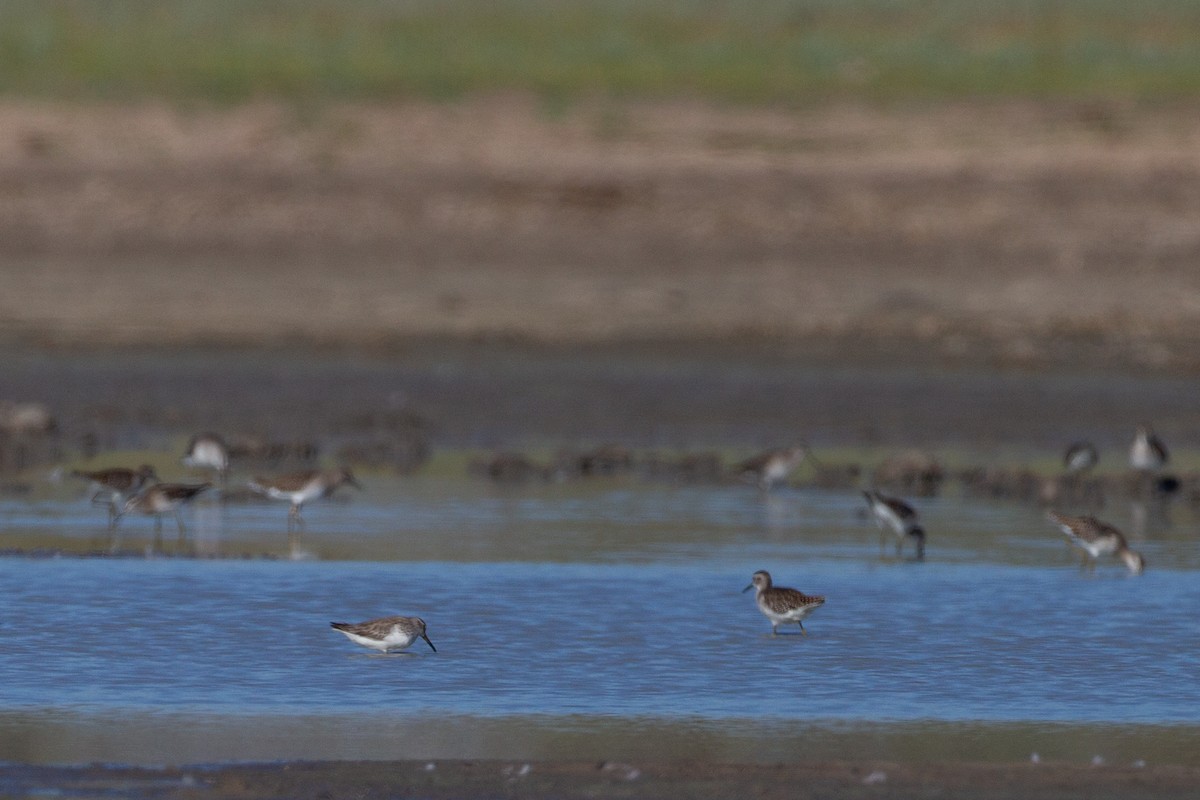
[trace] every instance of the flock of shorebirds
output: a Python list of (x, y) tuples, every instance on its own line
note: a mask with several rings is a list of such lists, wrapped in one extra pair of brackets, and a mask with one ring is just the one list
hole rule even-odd
[[(1115, 526), (1089, 515), (1071, 516), (1050, 510), (1046, 517), (1058, 527), (1071, 543), (1081, 550), (1085, 567), (1093, 569), (1100, 558), (1110, 556), (1124, 563), (1132, 574), (1141, 575), (1147, 563), (1141, 554), (1130, 548), (1124, 534)], [(825, 603), (825, 596), (807, 594), (792, 588), (774, 586), (770, 574), (762, 569), (753, 575), (752, 583), (742, 591), (756, 590), (756, 606), (771, 623), (773, 634), (777, 634), (779, 624), (796, 623), (804, 634), (803, 620)], [(881, 533), (881, 544), (888, 531), (896, 536), (897, 555), (901, 555), (905, 542), (913, 540), (916, 560), (924, 560), (926, 534), (913, 507), (899, 498), (887, 496), (876, 490), (862, 492)], [(805, 457), (808, 448), (801, 446), (766, 453), (744, 463), (742, 469), (757, 478), (762, 489), (767, 490), (784, 479)], [(1148, 475), (1162, 468), (1169, 461), (1169, 453), (1164, 443), (1147, 425), (1138, 427), (1129, 451), (1129, 464), (1137, 472)], [(1066, 449), (1063, 460), (1064, 469), (1074, 475), (1094, 468), (1100, 459), (1096, 448), (1091, 442), (1075, 442)]]
[[(213, 486), (211, 481), (194, 484), (161, 482), (152, 466), (143, 465), (136, 469), (117, 467), (92, 471), (74, 470), (71, 475), (90, 481), (95, 489), (91, 503), (107, 506), (110, 529), (115, 527), (123, 516), (135, 512), (155, 517), (156, 532), (161, 532), (161, 516), (169, 512), (175, 516), (180, 536), (185, 534), (185, 527), (179, 512), (182, 507)], [(303, 470), (266, 477), (255, 477), (246, 484), (250, 489), (268, 498), (289, 502), (288, 533), (303, 526), (302, 509), (307, 502), (327, 496), (343, 484), (362, 489), (350, 470), (343, 468), (334, 470)], [(230, 464), (228, 447), (220, 435), (211, 432), (191, 437), (181, 461), (186, 466), (213, 471), (220, 482), (226, 482)]]
[[(91, 502), (107, 506), (110, 530), (131, 511), (155, 516), (156, 534), (160, 534), (162, 514), (174, 514), (181, 538), (186, 530), (179, 512), (182, 506), (213, 486), (212, 482), (193, 484), (160, 482), (152, 467), (144, 465), (136, 469), (118, 467), (93, 471), (74, 470), (73, 475), (90, 481), (95, 489)], [(267, 498), (289, 502), (288, 535), (303, 526), (302, 509), (307, 502), (327, 496), (342, 485), (362, 488), (348, 469), (305, 470), (249, 480), (247, 487)], [(1049, 510), (1047, 516), (1082, 553), (1084, 566), (1093, 569), (1101, 557), (1111, 556), (1124, 563), (1132, 574), (1142, 574), (1146, 563), (1141, 554), (1131, 549), (1121, 530), (1092, 516), (1070, 516)], [(757, 608), (770, 622), (775, 636), (781, 624), (796, 624), (805, 636), (803, 621), (825, 602), (825, 597), (774, 585), (770, 573), (759, 569), (743, 592), (754, 589)], [(894, 538), (898, 558), (903, 555), (904, 544), (912, 540), (915, 560), (924, 560), (926, 533), (912, 505), (872, 489), (863, 491), (869, 512), (879, 528), (881, 549), (890, 531)], [(383, 653), (407, 648), (420, 637), (436, 652), (420, 617), (390, 616), (359, 623), (329, 623), (354, 643)], [(815, 461), (807, 445), (769, 450), (740, 464), (734, 471), (766, 492), (783, 482), (806, 458)], [(228, 448), (220, 435), (209, 433), (193, 436), (181, 461), (189, 467), (212, 470), (219, 481), (225, 482), (229, 469)], [(1166, 447), (1148, 426), (1139, 426), (1129, 452), (1130, 467), (1148, 476), (1170, 460)], [(1075, 475), (1091, 469), (1099, 462), (1098, 450), (1089, 442), (1075, 442), (1067, 448), (1063, 460), (1064, 470)]]

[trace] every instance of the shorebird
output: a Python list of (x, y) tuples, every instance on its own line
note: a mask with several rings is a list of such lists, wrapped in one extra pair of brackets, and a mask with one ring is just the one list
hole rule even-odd
[(741, 478), (755, 481), (762, 491), (768, 491), (775, 485), (784, 482), (792, 471), (811, 455), (807, 444), (801, 443), (792, 447), (765, 451), (737, 465), (734, 470)]
[(438, 651), (426, 634), (426, 624), (420, 617), (391, 616), (358, 623), (330, 622), (331, 627), (341, 632), (349, 639), (356, 644), (386, 653), (391, 649), (401, 650), (410, 646), (418, 637), (425, 640), (433, 651)]
[(1162, 440), (1155, 435), (1148, 425), (1140, 425), (1137, 429), (1135, 438), (1131, 446), (1129, 454), (1130, 465), (1136, 470), (1147, 473), (1162, 468), (1169, 460), (1169, 454)]
[(155, 470), (150, 465), (142, 465), (136, 470), (118, 467), (91, 471), (75, 470), (70, 474), (90, 481), (95, 491), (91, 499), (91, 503), (107, 505), (108, 511), (108, 524), (110, 529), (114, 527), (120, 514), (119, 508), (123, 505), (127, 498), (137, 493), (147, 484), (157, 482)]
[(1095, 446), (1089, 441), (1077, 441), (1068, 446), (1064, 453), (1063, 464), (1065, 471), (1069, 474), (1079, 474), (1091, 470), (1099, 462), (1099, 455)]
[[(1111, 555), (1121, 560), (1133, 574), (1138, 575), (1144, 571), (1145, 561), (1141, 554), (1129, 548), (1125, 537), (1118, 529), (1091, 516), (1072, 517), (1052, 511), (1046, 513), (1048, 519), (1059, 527), (1072, 543), (1079, 547), (1085, 554), (1085, 560), (1094, 569), (1096, 560), (1102, 555)], [(1089, 555), (1091, 562), (1086, 560)]]
[(207, 469), (213, 470), (222, 482), (226, 479), (229, 467), (229, 457), (227, 444), (219, 434), (209, 432), (192, 436), (188, 443), (185, 454), (181, 459), (182, 463), (192, 468)]
[(155, 528), (156, 534), (161, 532), (161, 515), (170, 512), (174, 514), (181, 538), (187, 533), (179, 511), (181, 507), (212, 486), (209, 482), (198, 484), (156, 483), (148, 486), (126, 500), (117, 518), (133, 511), (155, 516)]
[(917, 513), (911, 506), (902, 500), (884, 495), (874, 490), (862, 491), (881, 533), (880, 541), (882, 550), (885, 533), (889, 528), (897, 537), (897, 556), (902, 553), (904, 542), (910, 537), (914, 540), (916, 548), (916, 560), (924, 560), (926, 533), (919, 523)]
[(795, 622), (799, 626), (802, 634), (807, 635), (801, 621), (826, 602), (824, 596), (810, 596), (792, 588), (774, 587), (769, 573), (763, 569), (754, 573), (751, 584), (743, 589), (743, 593), (752, 588), (756, 590), (756, 604), (759, 609), (772, 623), (772, 635), (777, 635), (779, 624)]
[(280, 475), (272, 478), (256, 477), (247, 485), (253, 490), (274, 499), (285, 500), (291, 503), (288, 519), (288, 531), (292, 532), (293, 526), (304, 526), (301, 515), (302, 507), (308, 501), (327, 496), (340, 486), (346, 484), (361, 490), (362, 486), (356, 480), (348, 468), (329, 471), (308, 470)]

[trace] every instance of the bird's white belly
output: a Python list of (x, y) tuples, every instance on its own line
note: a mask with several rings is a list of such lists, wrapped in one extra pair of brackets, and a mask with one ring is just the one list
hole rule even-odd
[(789, 462), (773, 462), (767, 466), (764, 472), (765, 479), (769, 482), (774, 483), (784, 480), (790, 472), (791, 466)]
[(223, 451), (215, 445), (206, 443), (199, 443), (184, 461), (190, 466), (199, 467), (207, 467), (219, 469), (224, 469), (227, 463)]
[(267, 489), (267, 494), (272, 498), (280, 500), (285, 500), (295, 505), (300, 505), (318, 496), (320, 492), (309, 487), (296, 491), (286, 491), (272, 487)]
[(898, 535), (903, 535), (906, 531), (907, 525), (903, 519), (890, 508), (882, 504), (875, 504), (874, 509), (877, 520), (881, 525), (885, 525)]
[(815, 609), (816, 605), (795, 608), (780, 612), (774, 610), (765, 605), (760, 605), (760, 609), (772, 622), (795, 622), (802, 621)]
[(347, 631), (340, 631), (352, 641), (362, 646), (383, 651), (391, 649), (402, 649), (408, 647), (415, 637), (408, 636), (394, 629), (382, 639), (375, 639), (366, 637)]

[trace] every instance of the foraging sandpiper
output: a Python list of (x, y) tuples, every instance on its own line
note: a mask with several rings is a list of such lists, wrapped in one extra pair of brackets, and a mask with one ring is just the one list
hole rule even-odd
[(229, 453), (227, 444), (219, 434), (209, 432), (192, 436), (188, 443), (185, 454), (181, 459), (182, 463), (192, 468), (213, 470), (222, 482), (226, 480), (229, 469)]
[(72, 471), (71, 475), (89, 480), (93, 484), (94, 493), (91, 499), (91, 503), (107, 505), (108, 510), (108, 523), (110, 528), (114, 527), (120, 514), (120, 508), (130, 496), (135, 494), (148, 484), (159, 481), (154, 470), (150, 465), (142, 465), (136, 470), (119, 467), (91, 471), (77, 470)]
[(341, 632), (353, 642), (359, 645), (386, 653), (390, 650), (401, 650), (410, 646), (418, 637), (425, 640), (433, 651), (438, 651), (426, 634), (426, 623), (420, 617), (391, 616), (357, 623), (330, 622), (331, 627)]
[(1085, 563), (1094, 569), (1096, 561), (1100, 556), (1111, 555), (1121, 560), (1133, 574), (1139, 575), (1144, 571), (1146, 562), (1141, 554), (1129, 548), (1125, 537), (1118, 529), (1091, 516), (1068, 516), (1049, 510), (1046, 517), (1058, 526), (1068, 539), (1085, 553)]
[(302, 506), (309, 501), (327, 496), (343, 484), (349, 485), (361, 491), (362, 487), (356, 480), (348, 468), (329, 471), (308, 470), (280, 475), (271, 478), (257, 477), (248, 483), (251, 489), (274, 499), (285, 500), (291, 503), (288, 519), (288, 529), (290, 533), (294, 526), (303, 526), (303, 520), (301, 516)]
[(762, 491), (769, 491), (772, 487), (785, 481), (792, 471), (811, 455), (807, 444), (801, 443), (792, 447), (765, 451), (737, 465), (734, 470), (742, 479), (755, 481)]
[(916, 560), (924, 560), (926, 534), (918, 519), (917, 512), (907, 503), (897, 498), (886, 496), (875, 490), (867, 490), (862, 492), (867, 501), (881, 534), (880, 541), (882, 551), (885, 532), (889, 529), (897, 536), (896, 548), (898, 557), (902, 554), (904, 542), (910, 537), (914, 540), (916, 548)]
[(1089, 441), (1077, 441), (1068, 446), (1064, 452), (1063, 463), (1065, 471), (1069, 474), (1080, 474), (1091, 470), (1099, 462), (1099, 454), (1097, 448)]
[(181, 538), (187, 533), (179, 512), (181, 507), (212, 486), (209, 482), (198, 484), (156, 483), (148, 486), (126, 500), (117, 518), (133, 511), (155, 516), (155, 532), (160, 533), (162, 524), (161, 515), (170, 512), (174, 514)]
[(1161, 468), (1169, 461), (1169, 454), (1165, 445), (1161, 439), (1155, 435), (1148, 425), (1140, 425), (1137, 429), (1135, 438), (1130, 448), (1129, 461), (1132, 468), (1144, 473), (1148, 473)]
[(772, 623), (772, 635), (777, 635), (779, 624), (795, 622), (799, 626), (802, 634), (807, 635), (801, 621), (826, 602), (824, 596), (810, 596), (791, 588), (773, 586), (770, 574), (764, 570), (754, 572), (751, 584), (743, 589), (743, 593), (752, 588), (756, 590), (756, 604), (759, 609)]

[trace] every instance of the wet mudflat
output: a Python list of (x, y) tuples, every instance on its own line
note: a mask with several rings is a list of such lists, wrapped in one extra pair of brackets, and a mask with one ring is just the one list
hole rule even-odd
[(997, 369), (977, 363), (957, 366), (918, 353), (898, 362), (881, 356), (875, 346), (832, 341), (821, 344), (772, 341), (602, 345), (563, 348), (499, 341), (466, 342), (412, 342), (399, 352), (283, 349), (137, 349), (117, 351), (10, 349), (1, 352), (7, 397), (46, 401), (58, 420), (61, 450), (79, 452), (85, 439), (91, 452), (179, 447), (191, 432), (207, 429), (322, 445), (321, 457), (334, 457), (340, 445), (398, 431), (421, 434), (434, 446), (477, 448), (588, 446), (603, 443), (666, 448), (720, 447), (745, 454), (805, 438), (815, 447), (961, 447), (985, 463), (1018, 455), (1056, 461), (1069, 440), (1088, 437), (1102, 447), (1102, 468), (1121, 471), (1135, 425), (1149, 421), (1177, 447), (1191, 448), (1200, 443), (1200, 426), (1192, 412), (1197, 382), (1190, 374), (1063, 367), (1055, 370)]
[(420, 761), (333, 762), (152, 769), (94, 766), (74, 769), (23, 767), (3, 769), (0, 786), (9, 797), (45, 796), (47, 786), (75, 797), (191, 798), (213, 796), (314, 798), (387, 796), (444, 798), (469, 797), (588, 798), (721, 798), (748, 794), (766, 798), (894, 798), (921, 800), (945, 797), (947, 792), (974, 800), (995, 800), (1017, 796), (1045, 800), (1068, 798), (1164, 798), (1181, 796), (1193, 791), (1200, 774), (1194, 767), (1098, 768), (1056, 764), (1018, 765), (859, 763), (837, 762), (762, 765), (683, 761), (669, 763), (600, 761)]
[[(602, 477), (495, 482), (467, 465), (501, 448), (552, 456), (556, 449), (618, 443), (639, 453), (712, 450), (730, 459), (802, 435), (828, 463), (854, 458), (868, 471), (889, 451), (915, 446), (959, 464), (1028, 463), (1053, 471), (1064, 439), (1088, 435), (1102, 447), (1101, 470), (1119, 474), (1132, 424), (1154, 418), (1186, 471), (1194, 449), (1186, 377), (858, 368), (767, 353), (562, 352), (493, 345), (422, 350), (381, 359), (229, 352), (8, 358), (16, 396), (42, 398), (61, 420), (52, 440), (62, 457), (14, 474), (0, 506), (7, 557), (0, 560), (7, 607), (1, 663), (0, 760), (25, 764), (270, 762), (415, 759), (382, 777), (343, 766), (229, 767), (184, 774), (4, 769), (13, 796), (47, 782), (88, 795), (84, 783), (115, 781), (148, 797), (237, 784), (252, 796), (303, 796), (308, 786), (379, 787), (431, 796), (506, 791), (557, 797), (600, 788), (615, 796), (722, 794), (737, 782), (780, 787), (777, 762), (825, 762), (828, 780), (835, 797), (879, 790), (860, 766), (878, 760), (892, 790), (926, 797), (919, 764), (942, 763), (937, 780), (969, 784), (979, 798), (1018, 785), (1031, 794), (1093, 784), (1165, 793), (1200, 750), (1200, 703), (1193, 661), (1197, 511), (1188, 497), (1108, 498), (1096, 511), (1124, 529), (1151, 566), (1138, 578), (1112, 560), (1086, 572), (1036, 504), (980, 498), (950, 480), (932, 497), (911, 498), (931, 534), (925, 564), (881, 541), (855, 485), (818, 487), (810, 465), (769, 495), (741, 481), (680, 482), (634, 471)], [(378, 463), (360, 468), (362, 487), (306, 508), (303, 533), (288, 541), (285, 504), (251, 500), (241, 487), (257, 465), (236, 464), (231, 482), (186, 509), (183, 539), (169, 516), (157, 541), (150, 518), (123, 519), (116, 536), (65, 469), (123, 457), (154, 460), (170, 478), (200, 479), (177, 463), (182, 439), (199, 427), (312, 443), (322, 464), (339, 461), (349, 445), (386, 435), (419, 436), (430, 455), (402, 469)], [(829, 597), (806, 623), (810, 635), (775, 637), (742, 588), (763, 567), (781, 583)], [(381, 658), (357, 648), (327, 626), (386, 614), (420, 614), (436, 647)], [(701, 760), (697, 785), (657, 763)], [(1034, 752), (1049, 768), (1041, 772), (969, 764), (1028, 762)], [(1122, 692), (1097, 689), (1096, 664), (1120, 678)], [(639, 768), (637, 780), (597, 769), (603, 760)], [(450, 777), (420, 784), (428, 759)], [(1098, 756), (1108, 767), (1079, 772)]]

